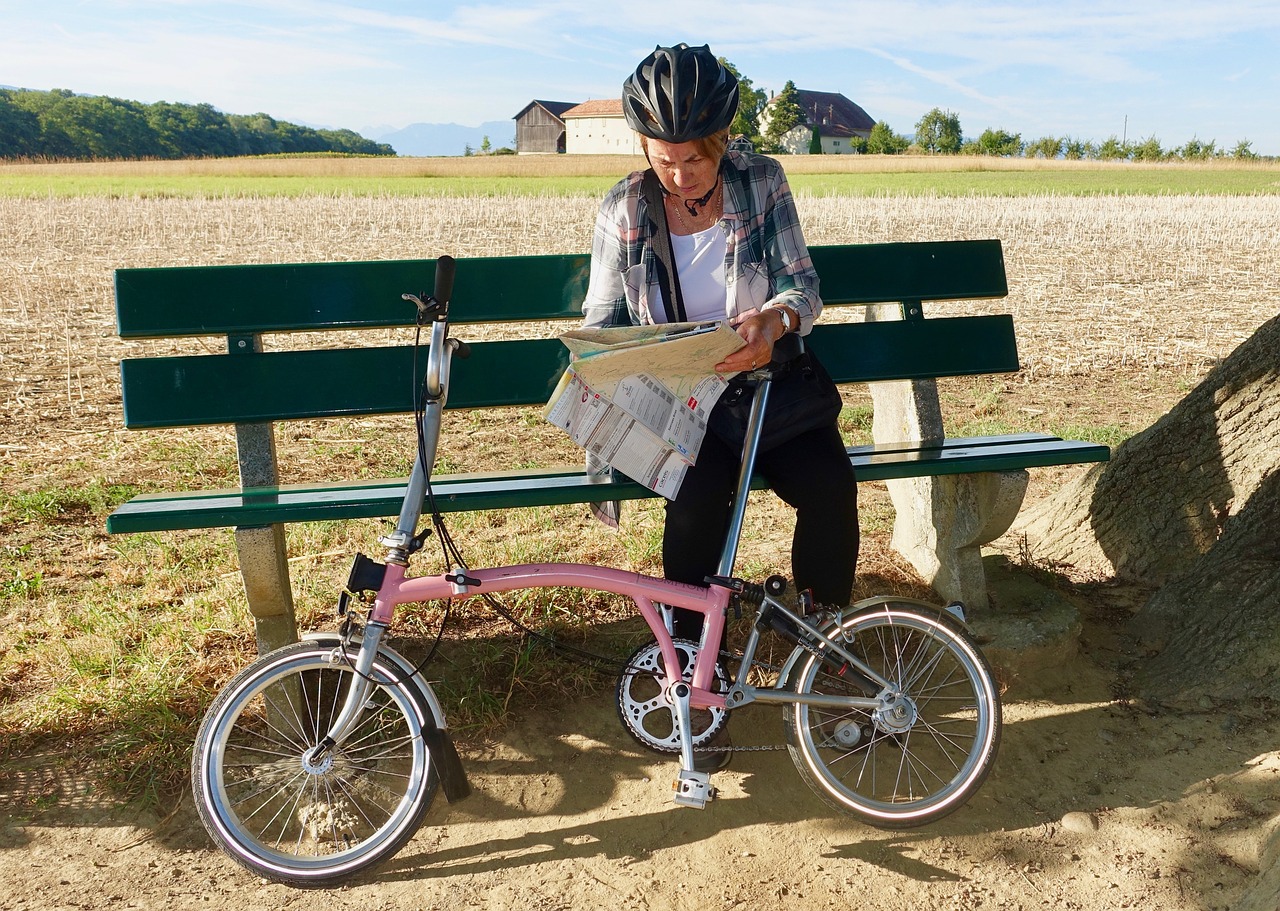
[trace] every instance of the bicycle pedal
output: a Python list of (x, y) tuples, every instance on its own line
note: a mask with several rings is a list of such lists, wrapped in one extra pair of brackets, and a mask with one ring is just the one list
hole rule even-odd
[(717, 790), (710, 785), (710, 773), (681, 769), (676, 779), (673, 783), (674, 801), (677, 805), (700, 809), (705, 808), (706, 804), (717, 796)]

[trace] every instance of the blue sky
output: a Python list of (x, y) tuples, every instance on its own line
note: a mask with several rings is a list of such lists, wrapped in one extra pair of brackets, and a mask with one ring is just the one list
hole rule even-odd
[(0, 84), (39, 89), (62, 88), (145, 101), (207, 102), (228, 113), (266, 112), (279, 119), (374, 134), (422, 122), (464, 124), (510, 119), (533, 98), (567, 102), (617, 96), (622, 81), (654, 44), (708, 43), (758, 86), (776, 92), (789, 79), (804, 89), (841, 92), (899, 133), (913, 134), (915, 123), (934, 106), (958, 114), (966, 138), (993, 127), (1021, 134), (1025, 141), (1051, 135), (1102, 141), (1112, 135), (1138, 141), (1155, 136), (1168, 149), (1194, 138), (1229, 149), (1244, 139), (1260, 154), (1280, 155), (1280, 3), (1275, 0), (1126, 0), (1031, 2), (891, 2), (887, 0), (786, 0), (779, 2), (540, 0), (492, 0), (473, 4), (376, 0), (0, 0)]

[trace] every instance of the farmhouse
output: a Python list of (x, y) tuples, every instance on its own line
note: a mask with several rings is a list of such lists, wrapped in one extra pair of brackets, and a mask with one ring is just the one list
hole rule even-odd
[(516, 115), (516, 147), (519, 154), (547, 154), (564, 153), (566, 149), (566, 135), (563, 114), (575, 106), (575, 102), (561, 102), (533, 100)]
[[(797, 89), (798, 102), (807, 120), (807, 125), (797, 127), (784, 136), (781, 143), (784, 150), (794, 154), (807, 154), (809, 150), (814, 126), (818, 128), (823, 154), (847, 154), (855, 152), (854, 139), (868, 138), (875, 122), (862, 108), (839, 93), (813, 91)], [(765, 133), (773, 107), (778, 100), (776, 95), (766, 106), (760, 117), (760, 132)]]
[(567, 134), (567, 151), (572, 154), (620, 154), (637, 155), (642, 153), (637, 136), (626, 123), (623, 114), (621, 99), (589, 100), (570, 109), (563, 113)]

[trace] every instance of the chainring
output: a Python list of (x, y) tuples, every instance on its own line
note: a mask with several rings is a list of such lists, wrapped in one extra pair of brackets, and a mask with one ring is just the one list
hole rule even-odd
[[(668, 698), (669, 685), (658, 644), (653, 642), (639, 648), (629, 657), (618, 680), (616, 691), (616, 707), (624, 728), (643, 747), (661, 753), (675, 753), (680, 751), (680, 733), (674, 705)], [(691, 732), (695, 749), (708, 743), (723, 728), (727, 718), (727, 710), (721, 707), (691, 709)], [(683, 680), (689, 682), (692, 678), (692, 671), (700, 646), (691, 640), (672, 639), (681, 663)], [(723, 692), (728, 690), (728, 679), (722, 665), (716, 664), (713, 690)]]

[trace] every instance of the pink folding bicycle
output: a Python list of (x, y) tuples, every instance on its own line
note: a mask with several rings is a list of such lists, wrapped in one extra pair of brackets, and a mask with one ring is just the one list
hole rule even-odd
[[(484, 596), (521, 589), (568, 585), (631, 597), (654, 637), (619, 668), (616, 706), (625, 728), (642, 746), (678, 757), (673, 799), (681, 806), (702, 807), (716, 795), (707, 773), (694, 770), (694, 753), (711, 747), (731, 711), (756, 702), (781, 705), (789, 753), (803, 780), (829, 805), (882, 828), (925, 825), (957, 809), (980, 787), (993, 765), (1001, 734), (1001, 704), (990, 667), (954, 607), (944, 608), (911, 599), (881, 595), (839, 610), (815, 610), (803, 596), (786, 599), (786, 582), (778, 576), (758, 585), (731, 576), (761, 422), (767, 403), (770, 377), (761, 371), (743, 457), (734, 514), (718, 574), (699, 587), (612, 568), (563, 563), (474, 568), (465, 566), (436, 511), (426, 531), (418, 531), (425, 505), (431, 503), (431, 477), (454, 353), (465, 357), (467, 345), (449, 336), (448, 309), (454, 262), (440, 258), (432, 297), (404, 296), (418, 306), (420, 328), (429, 327), (428, 351), (417, 425), (418, 451), (395, 532), (379, 539), (386, 551), (381, 563), (358, 553), (339, 604), (341, 631), (314, 634), (259, 658), (233, 678), (208, 709), (197, 736), (191, 765), (199, 817), (213, 839), (233, 860), (266, 879), (300, 885), (326, 885), (342, 880), (391, 857), (412, 837), (441, 788), (450, 801), (465, 797), (470, 788), (439, 701), (421, 670), (382, 640), (400, 604)], [(409, 576), (410, 560), (433, 530), (444, 543), (448, 570), (438, 575)], [(728, 611), (754, 610), (754, 621), (739, 654), (718, 650)], [(756, 675), (758, 645), (767, 633), (795, 645), (784, 665)], [(673, 638), (669, 627), (672, 606), (706, 615), (701, 642)]]

